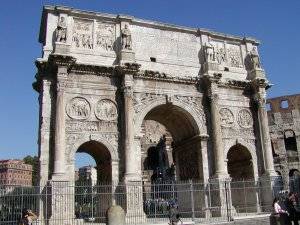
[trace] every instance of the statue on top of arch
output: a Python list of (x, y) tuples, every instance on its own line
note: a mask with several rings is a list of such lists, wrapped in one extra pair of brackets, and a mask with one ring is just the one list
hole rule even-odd
[(66, 43), (67, 37), (67, 27), (65, 19), (66, 18), (62, 16), (62, 17), (59, 18), (58, 24), (56, 30), (56, 40), (57, 42), (61, 42)]
[(260, 59), (257, 51), (256, 47), (253, 47), (251, 51), (249, 53), (250, 61), (250, 65), (251, 69), (258, 69), (256, 68), (260, 69), (261, 67)]
[(215, 62), (215, 52), (214, 47), (211, 43), (207, 42), (203, 47), (204, 52), (205, 62)]
[(125, 26), (121, 31), (122, 48), (123, 49), (133, 50), (132, 49), (132, 41), (131, 32), (128, 26), (128, 24), (125, 24)]

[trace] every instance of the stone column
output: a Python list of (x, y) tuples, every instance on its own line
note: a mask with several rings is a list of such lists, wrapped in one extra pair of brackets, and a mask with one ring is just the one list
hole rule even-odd
[(221, 131), (220, 119), (218, 101), (218, 94), (214, 92), (214, 91), (211, 87), (210, 100), (211, 121), (212, 123), (212, 136), (214, 153), (215, 169), (215, 178), (229, 177), (228, 176), (228, 174), (226, 170), (225, 161), (224, 155), (222, 138)]
[(54, 165), (53, 176), (55, 177), (60, 176), (60, 177), (64, 175), (65, 171), (65, 109), (65, 105), (64, 94), (63, 83), (61, 82), (57, 82), (56, 102), (55, 123), (55, 148), (54, 161)]
[(132, 82), (133, 78), (132, 75), (126, 75), (128, 74), (124, 75), (124, 84), (123, 88), (124, 100), (124, 136), (125, 142), (124, 140), (125, 147), (124, 145), (125, 155), (125, 181), (136, 180), (136, 174), (135, 165), (133, 164), (138, 163), (135, 158), (134, 145), (134, 132), (133, 113), (134, 115), (133, 108), (133, 97)]
[(260, 178), (261, 192), (261, 205), (268, 205), (272, 204), (273, 196), (272, 194), (274, 189), (275, 176), (277, 175), (274, 169), (274, 165), (270, 138), (267, 113), (265, 106), (266, 100), (266, 96), (265, 89), (267, 86), (267, 81), (263, 79), (253, 79), (254, 93), (254, 99), (256, 103), (259, 132), (259, 137), (261, 145), (261, 149), (263, 157), (264, 173)]
[(267, 112), (265, 106), (266, 99), (265, 98), (265, 92), (264, 90), (260, 90), (256, 95), (255, 97), (257, 105), (259, 129), (260, 133), (261, 147), (263, 153), (264, 161), (264, 174), (268, 176), (276, 176), (276, 173), (274, 169), (274, 165), (270, 137), (269, 130)]

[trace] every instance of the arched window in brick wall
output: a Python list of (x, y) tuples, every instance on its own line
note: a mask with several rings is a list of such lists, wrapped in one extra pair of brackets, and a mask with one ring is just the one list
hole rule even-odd
[(297, 151), (297, 146), (295, 134), (293, 130), (286, 130), (284, 134), (284, 139), (285, 147), (286, 151)]

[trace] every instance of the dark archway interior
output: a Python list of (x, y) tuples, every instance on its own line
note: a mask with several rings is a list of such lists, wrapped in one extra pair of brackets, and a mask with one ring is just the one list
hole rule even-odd
[(111, 174), (112, 170), (111, 165), (111, 156), (107, 148), (102, 144), (98, 142), (94, 141), (90, 141), (83, 144), (78, 148), (77, 152), (80, 153), (86, 153), (92, 156), (94, 159), (96, 163), (97, 177), (97, 181), (100, 182), (111, 182), (112, 179)]
[[(163, 125), (171, 135), (172, 143), (172, 157), (168, 157), (165, 151), (162, 155), (164, 159), (164, 165), (168, 173), (172, 174), (175, 169), (176, 171), (176, 179), (179, 180), (198, 179), (202, 179), (202, 168), (199, 172), (199, 164), (203, 165), (201, 160), (199, 163), (198, 150), (198, 143), (193, 138), (199, 135), (199, 129), (194, 119), (186, 110), (171, 104), (164, 104), (154, 108), (145, 116), (144, 120), (150, 121), (151, 120)], [(159, 162), (158, 145), (143, 150), (147, 155), (146, 161), (143, 164), (144, 170), (156, 170), (159, 166)], [(170, 158), (174, 158), (171, 161)]]
[(168, 130), (170, 132), (175, 143), (192, 137), (198, 134), (199, 134), (199, 130), (194, 119), (193, 118), (187, 111), (177, 106), (175, 106), (171, 104), (164, 104), (153, 109), (146, 115), (145, 119), (148, 120), (154, 120), (164, 125)]
[(253, 179), (254, 177), (252, 159), (251, 155), (247, 148), (241, 145), (237, 144), (230, 148), (228, 154), (227, 153), (228, 165), (228, 172), (233, 180), (246, 180)]

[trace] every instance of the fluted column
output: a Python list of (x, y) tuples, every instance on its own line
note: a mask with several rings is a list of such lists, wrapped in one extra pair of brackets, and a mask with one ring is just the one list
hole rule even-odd
[(209, 97), (210, 103), (211, 118), (212, 126), (212, 136), (214, 153), (215, 169), (215, 174), (216, 178), (222, 177), (226, 177), (228, 176), (225, 165), (225, 161), (223, 148), (221, 130), (220, 118), (219, 113), (218, 98), (219, 98), (218, 94), (214, 92), (213, 88), (211, 88), (211, 92)]
[(54, 148), (55, 146), (54, 161), (54, 177), (60, 176), (60, 177), (64, 175), (65, 173), (65, 110), (64, 87), (64, 83), (60, 81), (57, 82), (56, 98), (56, 102), (55, 121), (55, 141)]
[(258, 120), (259, 126), (260, 136), (261, 146), (264, 158), (264, 171), (265, 175), (272, 176), (276, 176), (276, 173), (274, 169), (274, 165), (270, 137), (269, 130), (267, 113), (265, 105), (266, 101), (265, 90), (261, 89), (255, 94), (255, 98), (257, 105)]
[(128, 181), (136, 178), (136, 170), (134, 164), (137, 163), (135, 159), (134, 144), (134, 134), (133, 113), (134, 115), (133, 108), (133, 100), (132, 79), (133, 81), (132, 75), (127, 75), (127, 73), (124, 77), (123, 93), (124, 97), (124, 136), (125, 142), (124, 140), (125, 158), (125, 180)]

